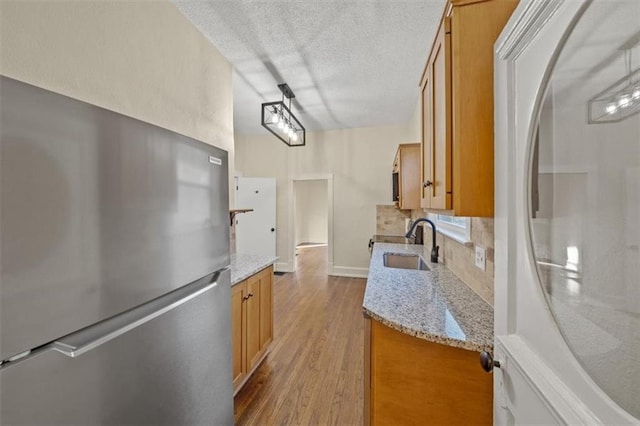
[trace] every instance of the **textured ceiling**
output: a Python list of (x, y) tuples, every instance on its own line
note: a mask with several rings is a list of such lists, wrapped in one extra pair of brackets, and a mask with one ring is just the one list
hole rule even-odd
[(234, 65), (234, 130), (240, 134), (261, 134), (267, 131), (260, 126), (260, 103), (282, 99), (277, 84), (286, 82), (296, 94), (292, 109), (309, 131), (406, 123), (410, 118), (417, 103), (419, 78), (444, 8), (445, 0), (384, 1), (374, 0), (345, 1), (319, 0), (262, 1), (254, 0), (203, 1), (199, 0), (173, 0), (177, 7), (218, 49)]

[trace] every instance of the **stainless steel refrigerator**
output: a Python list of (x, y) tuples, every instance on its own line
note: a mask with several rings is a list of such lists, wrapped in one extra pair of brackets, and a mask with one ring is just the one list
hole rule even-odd
[(0, 425), (145, 425), (233, 424), (229, 249), (227, 152), (156, 126), (5, 77), (0, 79)]

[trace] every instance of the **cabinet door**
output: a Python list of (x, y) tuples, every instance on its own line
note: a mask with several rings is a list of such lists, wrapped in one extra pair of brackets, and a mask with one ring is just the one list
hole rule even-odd
[(246, 350), (247, 370), (250, 371), (259, 360), (261, 355), (260, 338), (260, 304), (261, 292), (259, 274), (250, 277), (247, 281), (247, 298), (245, 303), (246, 309), (246, 317), (247, 321), (246, 328)]
[(246, 316), (244, 299), (246, 296), (246, 281), (237, 284), (231, 288), (232, 332), (233, 362), (233, 384), (235, 390), (245, 377), (247, 370), (245, 353), (246, 347), (243, 330), (246, 326), (245, 321)]
[(419, 144), (403, 144), (399, 146), (400, 169), (400, 177), (399, 182), (400, 192), (400, 199), (398, 205), (399, 209), (408, 210), (420, 208), (420, 162), (420, 149)]
[(369, 375), (369, 404), (371, 425), (418, 425), (423, 424), (448, 425), (492, 425), (492, 376), (485, 373), (478, 365), (478, 353), (427, 341), (411, 336), (390, 328), (373, 319), (370, 323)]
[(433, 106), (433, 91), (431, 63), (428, 63), (425, 73), (425, 78), (422, 88), (422, 142), (421, 146), (422, 156), (422, 173), (421, 196), (421, 208), (431, 208), (431, 203), (433, 183), (432, 164), (433, 142), (433, 126), (432, 122), (433, 118), (432, 114)]
[(432, 86), (431, 118), (432, 150), (431, 172), (432, 178), (430, 208), (441, 209), (451, 209), (452, 179), (452, 140), (451, 136), (452, 124), (451, 110), (452, 105), (451, 92), (451, 63), (450, 18), (444, 18), (439, 30), (432, 52), (430, 69)]
[(261, 272), (259, 275), (260, 280), (259, 284), (260, 288), (260, 334), (259, 339), (261, 352), (272, 340), (273, 335), (272, 318), (272, 298), (273, 276), (273, 268), (269, 267)]

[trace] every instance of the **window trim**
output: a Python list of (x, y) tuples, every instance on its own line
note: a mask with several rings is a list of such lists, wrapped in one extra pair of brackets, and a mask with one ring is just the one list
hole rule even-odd
[(474, 244), (471, 240), (471, 218), (467, 217), (463, 219), (467, 220), (464, 228), (459, 226), (453, 225), (447, 222), (439, 221), (439, 214), (433, 213), (429, 213), (429, 219), (433, 221), (436, 225), (437, 232), (457, 242), (466, 246), (471, 246)]

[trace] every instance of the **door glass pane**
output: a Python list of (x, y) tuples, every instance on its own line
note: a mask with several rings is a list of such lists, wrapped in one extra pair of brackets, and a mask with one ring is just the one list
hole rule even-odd
[(533, 141), (530, 198), (530, 225), (534, 255), (541, 284), (559, 328), (572, 352), (591, 378), (620, 406), (640, 419), (640, 71), (640, 0), (595, 1), (589, 5), (569, 35), (553, 68), (539, 114), (539, 125)]

